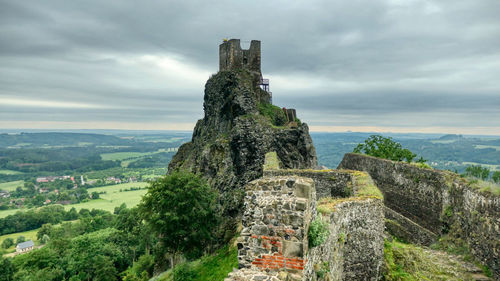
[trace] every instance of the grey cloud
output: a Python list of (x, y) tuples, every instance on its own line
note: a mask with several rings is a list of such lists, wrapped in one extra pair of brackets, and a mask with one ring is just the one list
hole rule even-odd
[[(94, 104), (114, 104), (118, 109), (108, 111), (95, 109), (71, 115), (61, 109), (56, 115), (42, 108), (34, 112), (22, 112), (15, 117), (6, 114), (15, 107), (0, 107), (2, 120), (55, 119), (118, 120), (151, 120), (157, 118), (193, 121), (200, 116), (204, 81), (163, 81), (161, 75), (151, 70), (128, 67), (114, 59), (150, 55), (179, 56), (180, 61), (215, 72), (218, 66), (218, 44), (223, 37), (262, 40), (262, 67), (265, 75), (278, 75), (285, 78), (305, 77), (303, 88), (308, 88), (307, 78), (320, 82), (321, 86), (312, 83), (308, 91), (280, 91), (283, 85), (276, 85), (275, 100), (280, 106), (295, 107), (311, 120), (310, 125), (331, 124), (331, 118), (336, 118), (335, 124), (383, 126), (388, 124), (410, 126), (417, 123), (422, 126), (476, 124), (495, 125), (490, 116), (498, 116), (500, 84), (494, 73), (500, 73), (500, 2), (496, 0), (474, 1), (420, 1), (330, 1), (324, 0), (301, 2), (279, 1), (121, 1), (71, 1), (61, 0), (39, 1), (16, 1), (0, 0), (0, 97), (69, 101)], [(338, 81), (356, 85), (356, 89), (349, 91), (329, 87)], [(425, 113), (428, 117), (418, 119), (418, 113)]]

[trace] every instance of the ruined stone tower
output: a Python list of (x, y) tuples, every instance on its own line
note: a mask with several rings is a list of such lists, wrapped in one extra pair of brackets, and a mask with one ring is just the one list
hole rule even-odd
[(247, 69), (253, 72), (257, 72), (261, 77), (261, 42), (257, 40), (252, 40), (249, 49), (247, 50), (242, 49), (240, 43), (240, 39), (231, 39), (229, 40), (225, 40), (219, 47), (219, 60), (220, 58), (219, 69), (220, 71), (227, 70), (243, 69)]

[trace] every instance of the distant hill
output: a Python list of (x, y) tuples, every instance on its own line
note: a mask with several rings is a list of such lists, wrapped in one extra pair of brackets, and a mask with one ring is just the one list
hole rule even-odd
[(126, 145), (130, 144), (130, 140), (120, 138), (116, 136), (98, 134), (76, 133), (52, 132), (45, 133), (31, 133), (9, 134), (0, 134), (0, 148), (15, 147), (23, 147), (27, 148), (46, 147), (69, 146), (88, 146), (92, 145), (101, 146), (112, 146)]
[(465, 138), (462, 136), (464, 135), (458, 134), (459, 135), (455, 134), (448, 134), (446, 135), (445, 135), (439, 138), (439, 140), (457, 140)]

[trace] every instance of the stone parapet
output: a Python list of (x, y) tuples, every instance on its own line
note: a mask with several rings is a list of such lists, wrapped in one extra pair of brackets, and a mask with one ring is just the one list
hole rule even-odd
[[(452, 172), (421, 168), (405, 163), (392, 161), (359, 154), (347, 153), (338, 167), (368, 172), (384, 195), (384, 202), (387, 207), (436, 235), (447, 234), (451, 237), (458, 237), (466, 242), (473, 256), (480, 262), (488, 266), (496, 279), (500, 280), (500, 196), (473, 188), (467, 181), (456, 174)], [(398, 216), (389, 211), (389, 218), (394, 219)], [(433, 235), (428, 235), (427, 239)]]

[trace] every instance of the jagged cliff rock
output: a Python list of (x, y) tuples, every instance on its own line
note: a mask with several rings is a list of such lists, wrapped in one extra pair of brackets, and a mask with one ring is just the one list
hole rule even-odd
[(231, 216), (237, 213), (242, 201), (242, 189), (245, 184), (262, 176), (265, 153), (275, 150), (283, 168), (313, 168), (317, 166), (316, 153), (306, 124), (296, 120), (287, 121), (286, 116), (281, 109), (269, 103), (270, 98), (268, 93), (259, 88), (255, 73), (245, 69), (218, 72), (206, 82), (204, 100), (204, 118), (198, 121), (193, 133), (192, 141), (181, 146), (169, 165), (169, 172), (180, 169), (189, 171), (205, 176), (211, 185), (221, 191), (227, 210)]

